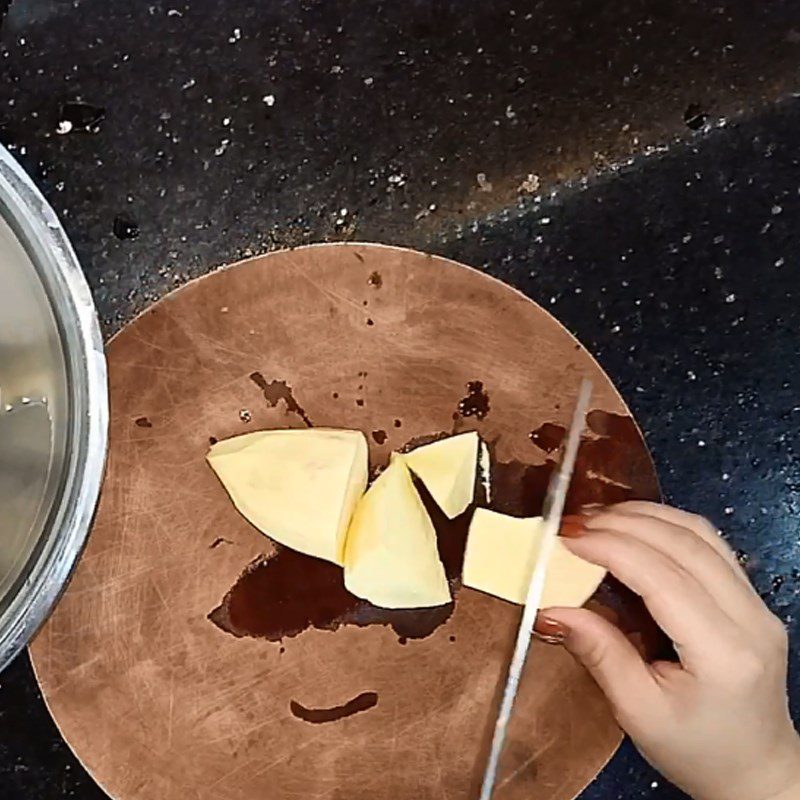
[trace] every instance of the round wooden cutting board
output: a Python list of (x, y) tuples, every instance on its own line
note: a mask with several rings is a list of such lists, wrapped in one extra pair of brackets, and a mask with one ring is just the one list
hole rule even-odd
[[(342, 592), (335, 566), (320, 579), (313, 558), (290, 573), (273, 570), (271, 583), (250, 598), (254, 629), (230, 631), (220, 610), (245, 577), (269, 565), (276, 547), (238, 515), (204, 459), (210, 441), (261, 428), (311, 425), (356, 428), (368, 434), (372, 467), (385, 463), (391, 450), (433, 433), (477, 429), (491, 446), (498, 476), (497, 508), (533, 514), (582, 376), (594, 379), (593, 409), (571, 503), (659, 497), (652, 462), (623, 402), (595, 361), (556, 320), (524, 296), (488, 276), (443, 259), (388, 246), (345, 244), (306, 247), (256, 258), (216, 272), (175, 291), (127, 326), (108, 346), (112, 406), (108, 470), (94, 530), (66, 595), (30, 650), (48, 706), (70, 747), (106, 792), (118, 800), (278, 800), (326, 798), (341, 800), (468, 800), (477, 796), (496, 706), (520, 612), (517, 606), (456, 585), (456, 602), (423, 636), (375, 615), (350, 613), (350, 623), (330, 612), (325, 603)], [(495, 795), (503, 800), (565, 800), (578, 794), (613, 754), (621, 738), (604, 699), (587, 674), (560, 649), (536, 642), (519, 697)]]

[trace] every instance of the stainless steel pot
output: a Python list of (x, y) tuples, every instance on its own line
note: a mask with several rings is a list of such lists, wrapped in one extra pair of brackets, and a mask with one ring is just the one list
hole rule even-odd
[(39, 628), (60, 596), (86, 540), (99, 493), (107, 444), (108, 407), (106, 365), (94, 303), (74, 252), (52, 208), (5, 149), (0, 146), (0, 669), (7, 665)]

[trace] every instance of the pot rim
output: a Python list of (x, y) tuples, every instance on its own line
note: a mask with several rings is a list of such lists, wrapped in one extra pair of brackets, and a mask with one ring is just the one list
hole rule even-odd
[(108, 401), (107, 368), (100, 328), (92, 295), (72, 246), (54, 211), (29, 177), (4, 147), (0, 146), (0, 211), (27, 253), (47, 294), (60, 333), (68, 382), (68, 415), (65, 459), (59, 489), (34, 551), (24, 569), (14, 594), (0, 616), (0, 672), (12, 660), (37, 632), (59, 600), (87, 540), (100, 492), (106, 457), (108, 429)]

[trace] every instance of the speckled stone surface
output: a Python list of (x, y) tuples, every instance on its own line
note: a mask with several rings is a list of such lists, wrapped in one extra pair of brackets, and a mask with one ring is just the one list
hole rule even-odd
[[(794, 633), (793, 663), (800, 653), (800, 334), (800, 137), (800, 9), (792, 0), (750, 3), (563, 2), (274, 2), (108, 3), (103, 0), (14, 0), (0, 35), (0, 137), (30, 172), (64, 220), (93, 287), (106, 332), (110, 334), (149, 302), (189, 278), (248, 254), (308, 241), (358, 239), (409, 245), (452, 257), (500, 276), (552, 310), (594, 352), (617, 383), (646, 431), (669, 500), (717, 519), (735, 546), (748, 553), (754, 582)], [(9, 800), (92, 800), (103, 797), (61, 740), (44, 707), (24, 655), (0, 679), (0, 788)], [(675, 799), (683, 796), (650, 771), (627, 744), (584, 797)], [(800, 714), (800, 674), (792, 679), (793, 708)]]

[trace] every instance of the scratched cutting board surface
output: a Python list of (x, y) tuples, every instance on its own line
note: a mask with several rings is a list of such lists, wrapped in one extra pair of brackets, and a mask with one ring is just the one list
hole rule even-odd
[[(436, 433), (478, 429), (491, 446), (497, 475), (495, 507), (515, 513), (536, 513), (581, 376), (594, 379), (594, 395), (570, 504), (659, 495), (646, 447), (622, 400), (595, 361), (558, 322), (534, 303), (500, 282), (453, 262), (402, 249), (364, 244), (311, 246), (241, 262), (178, 289), (128, 325), (108, 346), (111, 400), (110, 454), (101, 503), (87, 549), (57, 610), (30, 649), (47, 704), (70, 747), (106, 792), (119, 800), (337, 798), (341, 800), (476, 797), (497, 701), (519, 616), (519, 608), (458, 585), (458, 558), (449, 563), (456, 603), (431, 616), (412, 611), (385, 617), (345, 593), (337, 569), (278, 548), (237, 514), (204, 459), (210, 441), (261, 428), (311, 425), (359, 428), (369, 437), (372, 468), (385, 463), (391, 450)], [(563, 800), (576, 796), (610, 758), (621, 739), (605, 701), (585, 672), (560, 649), (536, 643), (520, 692), (496, 796), (505, 800)], [(614, 587), (604, 587), (594, 602), (601, 611), (624, 618)], [(439, 530), (440, 550), (463, 541), (464, 519), (459, 530)]]

